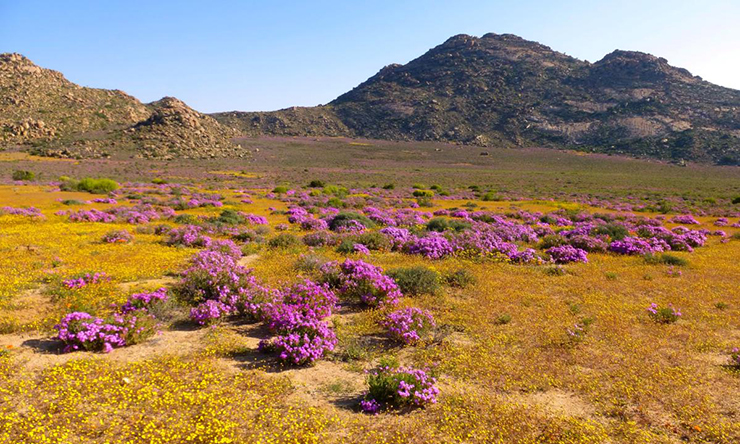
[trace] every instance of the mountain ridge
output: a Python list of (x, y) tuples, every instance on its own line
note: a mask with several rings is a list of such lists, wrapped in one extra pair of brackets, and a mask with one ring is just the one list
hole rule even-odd
[(323, 106), (254, 113), (236, 111), (210, 114), (218, 120), (248, 135), (342, 136), (397, 140), (428, 140), (483, 145), (567, 147), (590, 151), (656, 158), (681, 162), (688, 160), (740, 165), (740, 91), (712, 84), (682, 68), (671, 66), (666, 59), (638, 51), (615, 50), (594, 63), (583, 61), (516, 35), (487, 33), (480, 38), (464, 34), (455, 35), (408, 63), (387, 65), (364, 82)]

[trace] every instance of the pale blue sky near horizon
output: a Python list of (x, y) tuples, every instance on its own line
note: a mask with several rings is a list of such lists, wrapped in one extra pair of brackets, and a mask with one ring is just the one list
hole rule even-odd
[(91, 87), (121, 89), (147, 103), (165, 96), (176, 96), (201, 112), (274, 110), (291, 106), (312, 106), (328, 102), (360, 83), (389, 63), (406, 63), (456, 34), (514, 33), (569, 55), (594, 62), (615, 49), (637, 50), (664, 57), (673, 65), (682, 67), (714, 83), (740, 90), (740, 0), (673, 1), (661, 0), (586, 1), (582, 0), (538, 1), (410, 0), (280, 2), (258, 1), (78, 1), (0, 0), (0, 52), (20, 52), (42, 67), (59, 70), (72, 82)]

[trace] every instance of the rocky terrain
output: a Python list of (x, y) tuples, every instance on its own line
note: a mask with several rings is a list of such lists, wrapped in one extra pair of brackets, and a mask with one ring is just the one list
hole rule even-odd
[(389, 65), (365, 82), (326, 105), (313, 108), (292, 108), (269, 113), (248, 113), (232, 112), (213, 114), (216, 119), (247, 134), (358, 136), (377, 139), (446, 141), (480, 145), (537, 146), (567, 147), (590, 151), (653, 157), (680, 162), (687, 160), (725, 164), (740, 164), (740, 92), (709, 83), (683, 69), (671, 66), (665, 59), (639, 52), (615, 51), (594, 64), (555, 51), (546, 46), (511, 35), (487, 34), (479, 38), (466, 35), (455, 36), (405, 65)]
[(196, 158), (243, 155), (230, 140), (234, 135), (233, 130), (192, 109), (177, 99), (165, 98), (151, 104), (145, 104), (121, 91), (81, 87), (69, 81), (59, 72), (39, 67), (20, 54), (0, 54), (0, 146), (28, 148), (39, 154), (60, 157), (89, 158), (124, 154), (140, 157), (181, 157)]

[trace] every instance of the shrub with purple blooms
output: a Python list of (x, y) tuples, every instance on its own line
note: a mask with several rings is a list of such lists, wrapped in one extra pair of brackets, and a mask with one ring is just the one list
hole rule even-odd
[(436, 379), (428, 374), (425, 370), (406, 367), (382, 365), (377, 368), (368, 372), (367, 377), (368, 391), (363, 402), (361, 402), (361, 408), (368, 413), (376, 413), (383, 408), (422, 407), (435, 403), (439, 390), (436, 386)]
[(125, 230), (116, 230), (109, 232), (103, 236), (102, 241), (108, 243), (128, 243), (132, 241), (133, 237), (129, 231)]
[(396, 341), (406, 344), (412, 344), (417, 342), (430, 333), (432, 329), (436, 326), (433, 316), (429, 311), (414, 307), (409, 307), (389, 313), (381, 322), (382, 326), (387, 329), (389, 336)]
[(570, 245), (564, 245), (548, 248), (546, 252), (554, 263), (561, 264), (579, 262), (588, 263), (587, 252), (579, 248), (574, 247)]
[(167, 298), (166, 289), (161, 289), (151, 293), (139, 293), (130, 296), (126, 303), (119, 307), (115, 313), (108, 319), (95, 317), (85, 312), (73, 312), (66, 315), (55, 327), (57, 331), (57, 338), (65, 344), (65, 351), (81, 350), (110, 352), (114, 349), (142, 342), (155, 334), (158, 324), (156, 318), (149, 312), (155, 304), (165, 302)]
[(334, 349), (337, 343), (336, 336), (330, 327), (324, 321), (303, 319), (299, 321), (282, 326), (274, 338), (262, 340), (259, 344), (259, 350), (268, 353), (276, 352), (280, 361), (294, 365), (304, 365), (312, 363)]
[(650, 317), (653, 321), (657, 323), (664, 324), (674, 323), (679, 320), (682, 315), (682, 313), (671, 304), (662, 307), (655, 303), (651, 303), (647, 310)]
[(336, 288), (340, 296), (361, 302), (369, 306), (378, 306), (395, 305), (402, 295), (398, 286), (392, 278), (384, 274), (381, 268), (359, 260), (346, 259), (341, 265), (331, 261), (322, 266), (320, 270), (325, 281)]

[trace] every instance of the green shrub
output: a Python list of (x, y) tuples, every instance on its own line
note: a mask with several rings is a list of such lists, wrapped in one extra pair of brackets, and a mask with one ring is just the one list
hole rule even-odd
[(430, 187), (430, 189), (439, 192), (441, 192), (443, 189), (440, 185), (436, 184)]
[(288, 187), (284, 186), (277, 186), (271, 191), (274, 193), (279, 194), (283, 194), (287, 192), (289, 190)]
[(341, 227), (348, 225), (352, 220), (358, 221), (368, 228), (372, 228), (376, 226), (375, 222), (374, 222), (365, 216), (357, 213), (349, 212), (341, 212), (334, 217), (329, 224), (329, 228), (334, 231), (335, 231)]
[(27, 170), (17, 170), (12, 173), (12, 179), (16, 181), (30, 181), (34, 179), (36, 174), (32, 172)]
[(181, 214), (175, 217), (174, 222), (178, 224), (189, 225), (194, 225), (199, 223), (200, 221), (198, 217), (194, 215), (185, 213), (187, 214)]
[(412, 188), (418, 190), (427, 188), (424, 184), (418, 183), (416, 183), (412, 185)]
[(737, 196), (732, 199), (732, 204), (740, 204), (740, 196)]
[(339, 208), (343, 208), (346, 206), (345, 204), (340, 198), (336, 197), (332, 197), (327, 201), (327, 205), (330, 207)]
[(83, 191), (95, 194), (107, 194), (119, 188), (118, 183), (110, 179), (104, 178), (84, 178), (77, 183), (76, 187), (78, 191)]
[(548, 249), (552, 247), (560, 246), (564, 245), (568, 243), (566, 239), (560, 235), (555, 234), (551, 235), (547, 235), (542, 238), (538, 246), (543, 249)]
[(323, 188), (323, 193), (326, 194), (330, 194), (340, 198), (346, 197), (349, 193), (348, 189), (347, 188), (334, 185), (328, 185)]
[(245, 218), (241, 215), (236, 210), (230, 209), (224, 209), (220, 214), (214, 221), (214, 222), (218, 224), (229, 225), (237, 225), (245, 223)]
[(385, 184), (382, 188), (385, 190), (391, 190), (395, 189), (395, 184), (391, 183), (387, 183), (389, 184)]
[(434, 207), (433, 202), (431, 198), (429, 197), (418, 197), (416, 200), (417, 204), (421, 207)]
[(64, 205), (71, 206), (80, 205), (84, 205), (85, 203), (81, 201), (73, 199), (67, 199), (60, 202)]
[(471, 226), (470, 222), (454, 219), (448, 219), (440, 217), (431, 219), (427, 224), (426, 227), (428, 231), (432, 231), (441, 232), (448, 230), (459, 232), (463, 231), (470, 228)]
[(419, 198), (433, 198), (434, 196), (434, 192), (430, 190), (418, 190), (418, 189), (413, 192), (413, 196)]
[(370, 250), (380, 251), (390, 249), (391, 245), (389, 238), (381, 233), (376, 231), (366, 232), (357, 235), (351, 236), (355, 243), (359, 243), (364, 245)]
[(665, 253), (660, 254), (647, 254), (644, 256), (645, 262), (652, 265), (656, 265), (661, 264), (675, 266), (684, 266), (688, 265), (688, 261), (685, 259), (671, 254)]
[(253, 229), (247, 229), (233, 236), (234, 239), (241, 242), (250, 243), (254, 242), (259, 243), (264, 242), (264, 237), (258, 233)]
[(567, 274), (567, 270), (561, 265), (553, 265), (545, 268), (544, 269), (545, 274), (549, 275), (550, 276), (563, 276)]
[(452, 272), (445, 274), (444, 279), (446, 284), (451, 287), (458, 288), (465, 288), (476, 283), (477, 280), (474, 274), (466, 269), (462, 268)]
[(160, 178), (155, 178), (151, 181), (153, 184), (160, 185), (169, 183), (164, 179)]
[(296, 261), (294, 265), (294, 268), (299, 271), (307, 273), (313, 273), (318, 271), (322, 265), (329, 261), (325, 257), (314, 254), (308, 253), (300, 256)]
[(269, 240), (268, 245), (272, 248), (286, 248), (295, 247), (302, 244), (301, 243), (300, 239), (294, 235), (290, 233), (282, 233)]
[(326, 185), (324, 181), (320, 180), (312, 180), (308, 185), (309, 188), (324, 188)]
[(483, 201), (499, 201), (503, 200), (498, 194), (492, 191), (490, 191), (486, 193), (481, 197), (482, 202)]
[(407, 267), (388, 270), (386, 274), (395, 280), (404, 295), (411, 296), (426, 294), (437, 294), (440, 289), (440, 277), (439, 273), (424, 266), (416, 266), (414, 267)]
[(621, 240), (629, 235), (629, 230), (624, 226), (619, 224), (609, 223), (604, 225), (600, 225), (596, 227), (592, 230), (592, 235), (607, 235), (613, 240)]
[(502, 314), (498, 316), (494, 322), (494, 324), (499, 325), (505, 325), (511, 322), (512, 317), (508, 314)]
[(337, 247), (336, 251), (341, 254), (350, 254), (354, 252), (354, 247), (356, 243), (352, 239), (348, 238), (344, 238)]

